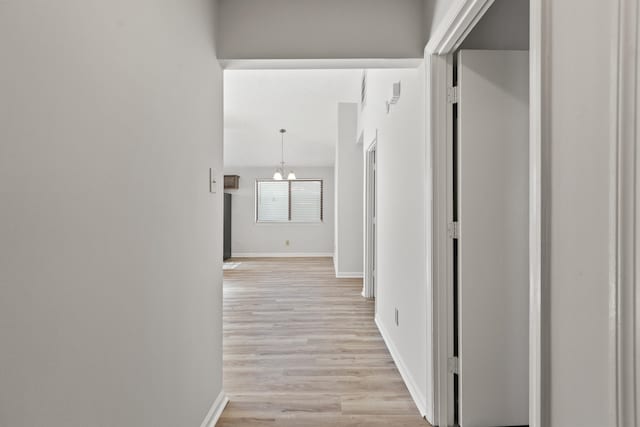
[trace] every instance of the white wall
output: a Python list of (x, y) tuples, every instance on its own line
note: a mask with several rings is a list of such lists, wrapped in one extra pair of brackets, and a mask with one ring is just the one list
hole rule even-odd
[(549, 123), (550, 171), (549, 180), (551, 191), (549, 210), (550, 275), (548, 284), (550, 313), (550, 383), (546, 395), (551, 397), (549, 426), (556, 427), (573, 425), (596, 426), (611, 425), (608, 418), (610, 408), (609, 331), (609, 252), (608, 248), (610, 185), (610, 146), (613, 126), (611, 96), (616, 89), (612, 77), (613, 71), (611, 51), (617, 30), (612, 23), (617, 3), (594, 0), (564, 0), (547, 2), (549, 25), (544, 31), (549, 38), (548, 62), (550, 77), (547, 106), (543, 112)]
[[(431, 351), (427, 351), (428, 327), (427, 306), (427, 296), (431, 294), (431, 283), (427, 282), (426, 261), (427, 216), (425, 199), (426, 195), (426, 162), (424, 125), (425, 121), (424, 66), (414, 69), (368, 70), (368, 83), (367, 102), (360, 119), (364, 130), (364, 149), (366, 149), (378, 130), (377, 155), (378, 215), (376, 316), (385, 338), (396, 350), (396, 360), (419, 407), (429, 420), (433, 420), (433, 376)], [(385, 101), (390, 97), (393, 82), (401, 81), (401, 98), (391, 109), (390, 115), (386, 113)], [(399, 326), (395, 324), (395, 308), (399, 309)]]
[[(255, 218), (256, 199), (255, 188), (255, 180), (261, 178), (271, 178), (275, 168), (256, 167), (252, 168), (242, 168), (230, 167), (225, 169), (225, 174), (234, 174), (240, 176), (239, 190), (224, 190), (232, 195), (232, 256), (248, 256), (277, 254), (304, 255), (302, 254), (332, 256), (334, 242), (334, 169), (330, 167), (298, 167), (294, 168), (297, 178), (319, 178), (324, 180), (323, 187), (324, 197), (323, 201), (324, 221), (320, 223), (296, 223), (276, 224), (256, 223)], [(290, 241), (289, 247), (285, 243), (286, 239)]]
[(444, 17), (452, 4), (452, 0), (424, 0), (425, 4), (424, 9), (424, 28), (426, 41), (428, 41), (440, 22)]
[(465, 39), (460, 47), (464, 49), (520, 50), (529, 50), (529, 0), (496, 0)]
[(282, 127), (286, 128), (284, 139), (284, 157), (288, 164), (320, 167), (333, 166), (335, 159), (337, 117), (335, 109), (338, 102), (355, 102), (359, 99), (361, 70), (355, 69), (344, 69), (230, 70), (224, 71), (224, 112), (225, 116), (224, 155), (225, 166), (249, 167), (262, 166), (274, 166), (281, 161), (281, 135), (278, 131)]
[(227, 59), (309, 59), (362, 58), (422, 58), (426, 39), (424, 28), (424, 0), (322, 0), (219, 0), (219, 37), (220, 57)]
[(338, 123), (335, 169), (336, 202), (335, 209), (336, 226), (335, 231), (335, 241), (334, 264), (337, 277), (362, 277), (364, 269), (363, 265), (364, 255), (363, 239), (364, 225), (363, 203), (364, 195), (364, 167), (362, 155), (362, 146), (357, 144), (358, 103), (339, 103), (337, 109)]
[(199, 426), (221, 390), (222, 192), (208, 193), (208, 167), (213, 167), (221, 180), (222, 164), (222, 76), (214, 51), (214, 12), (208, 0), (185, 0), (181, 2), (65, 0), (60, 2), (0, 0), (0, 198), (0, 425), (10, 427)]

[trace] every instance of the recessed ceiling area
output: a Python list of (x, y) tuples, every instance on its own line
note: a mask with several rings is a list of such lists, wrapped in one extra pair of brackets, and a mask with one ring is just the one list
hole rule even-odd
[(330, 166), (334, 165), (337, 134), (337, 103), (342, 102), (359, 102), (361, 71), (353, 69), (326, 70), (226, 70), (224, 76), (224, 166), (277, 166), (280, 161), (280, 129), (285, 128), (284, 160), (292, 167), (317, 166)]

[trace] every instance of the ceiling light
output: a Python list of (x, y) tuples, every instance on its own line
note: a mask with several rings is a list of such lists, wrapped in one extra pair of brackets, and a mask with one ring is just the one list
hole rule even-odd
[(286, 175), (288, 180), (295, 180), (296, 176), (294, 172), (290, 170), (287, 174), (285, 170), (284, 153), (284, 134), (286, 133), (286, 129), (280, 129), (281, 137), (281, 158), (280, 167), (276, 169), (273, 175), (273, 180), (283, 180)]

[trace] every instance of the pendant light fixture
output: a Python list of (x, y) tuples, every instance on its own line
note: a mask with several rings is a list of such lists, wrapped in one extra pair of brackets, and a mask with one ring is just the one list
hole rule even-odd
[(285, 170), (284, 153), (284, 134), (286, 133), (286, 129), (280, 129), (281, 137), (281, 158), (280, 167), (275, 170), (273, 177), (274, 180), (283, 180), (286, 174), (288, 180), (295, 180), (296, 178), (295, 174), (292, 170), (287, 173)]

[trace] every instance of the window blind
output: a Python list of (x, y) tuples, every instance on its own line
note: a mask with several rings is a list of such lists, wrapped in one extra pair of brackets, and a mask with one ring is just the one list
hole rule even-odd
[(288, 181), (258, 180), (256, 184), (256, 222), (293, 222), (306, 223), (321, 222), (323, 218), (323, 180), (294, 180)]
[(287, 181), (257, 181), (257, 220), (260, 222), (284, 222), (288, 221), (289, 215), (289, 186)]
[(322, 186), (321, 181), (291, 181), (291, 222), (317, 222), (321, 221), (321, 204)]

